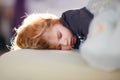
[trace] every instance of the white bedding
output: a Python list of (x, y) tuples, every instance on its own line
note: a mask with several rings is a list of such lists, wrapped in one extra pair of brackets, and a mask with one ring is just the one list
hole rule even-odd
[(68, 51), (50, 50), (38, 50), (22, 49), (24, 50), (13, 51), (3, 54), (5, 55), (0, 56), (0, 80), (120, 80), (120, 71), (106, 72), (102, 70), (94, 68), (91, 67), (86, 64), (82, 59), (80, 55), (81, 54), (76, 51)]

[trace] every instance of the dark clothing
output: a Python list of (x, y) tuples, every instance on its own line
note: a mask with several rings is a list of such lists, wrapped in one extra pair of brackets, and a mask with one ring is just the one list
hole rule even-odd
[(63, 13), (60, 19), (61, 23), (66, 27), (69, 29), (70, 29), (70, 31), (74, 34), (72, 35), (76, 36), (77, 40), (76, 45), (75, 43), (74, 49), (79, 49), (79, 46), (82, 42), (83, 41), (86, 39), (88, 33), (89, 25), (91, 21), (93, 18), (93, 14), (91, 13), (84, 7), (85, 8), (74, 10), (69, 10)]

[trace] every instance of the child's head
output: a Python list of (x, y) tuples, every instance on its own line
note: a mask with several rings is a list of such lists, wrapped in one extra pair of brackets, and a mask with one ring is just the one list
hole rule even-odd
[(69, 29), (66, 28), (60, 23), (59, 18), (58, 18), (55, 16), (51, 14), (33, 14), (31, 15), (30, 15), (24, 20), (22, 24), (17, 31), (17, 34), (15, 38), (14, 45), (15, 45), (14, 48), (18, 47), (21, 48), (40, 49), (63, 49), (67, 50), (72, 48), (75, 43), (75, 39)]

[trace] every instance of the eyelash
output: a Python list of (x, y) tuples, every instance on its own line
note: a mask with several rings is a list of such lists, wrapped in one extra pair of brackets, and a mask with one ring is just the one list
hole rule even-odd
[(58, 38), (59, 40), (62, 36), (62, 35), (59, 31), (58, 33)]

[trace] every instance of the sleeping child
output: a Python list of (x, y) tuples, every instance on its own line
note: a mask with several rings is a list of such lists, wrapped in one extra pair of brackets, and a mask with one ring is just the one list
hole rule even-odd
[(69, 10), (63, 13), (61, 17), (59, 18), (52, 14), (45, 13), (39, 14), (41, 13), (33, 14), (32, 14), (26, 17), (23, 22), (21, 26), (17, 29), (17, 34), (13, 42), (13, 49), (21, 48), (24, 49), (51, 49), (62, 50), (66, 50), (79, 49), (80, 44), (84, 42), (84, 40), (86, 40), (88, 32), (90, 22), (91, 22), (93, 18), (93, 14), (87, 10), (84, 6), (83, 8), (74, 10)]

